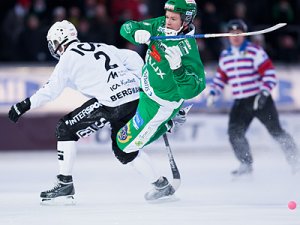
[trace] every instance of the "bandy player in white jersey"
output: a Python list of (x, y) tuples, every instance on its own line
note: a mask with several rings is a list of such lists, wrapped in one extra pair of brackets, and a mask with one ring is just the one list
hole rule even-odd
[(53, 100), (59, 96), (66, 86), (78, 91), (91, 99), (81, 106), (63, 117), (59, 121), (56, 128), (57, 146), (59, 165), (59, 175), (57, 175), (57, 185), (52, 189), (42, 192), (40, 196), (42, 203), (73, 203), (75, 191), (73, 183), (72, 172), (73, 165), (76, 154), (76, 148), (75, 144), (78, 139), (89, 135), (95, 132), (104, 126), (109, 121), (111, 129), (112, 148), (117, 159), (124, 164), (131, 165), (147, 178), (152, 183), (159, 179), (147, 155), (142, 151), (131, 153), (125, 153), (118, 148), (116, 142), (117, 131), (126, 124), (135, 114), (138, 102), (139, 94), (139, 81), (141, 74), (143, 64), (143, 60), (136, 52), (125, 49), (119, 49), (113, 46), (100, 43), (81, 43), (77, 38), (77, 31), (73, 24), (65, 20), (56, 23), (49, 29), (47, 37), (48, 45), (51, 54), (59, 60), (48, 82), (33, 95), (29, 98), (12, 106), (9, 112), (9, 117), (13, 122), (17, 122), (21, 115), (27, 111), (41, 106)]

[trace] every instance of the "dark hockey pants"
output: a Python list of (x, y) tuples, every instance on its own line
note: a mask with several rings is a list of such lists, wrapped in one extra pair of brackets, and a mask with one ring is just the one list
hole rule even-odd
[(116, 157), (121, 163), (125, 164), (132, 161), (138, 154), (138, 152), (129, 153), (125, 153), (118, 148), (116, 141), (117, 132), (134, 116), (138, 105), (138, 100), (133, 101), (119, 106), (114, 107), (110, 107), (102, 105), (96, 100), (98, 99), (93, 98), (84, 103), (84, 104), (61, 118), (57, 125), (56, 130), (56, 136), (58, 141), (76, 141), (81, 138), (86, 137), (96, 132), (105, 125), (105, 123), (109, 122), (111, 126), (111, 131), (112, 149)]
[(253, 96), (243, 99), (235, 100), (229, 116), (229, 125), (228, 129), (229, 139), (232, 146), (235, 154), (237, 158), (240, 162), (250, 164), (254, 161), (251, 153), (249, 144), (245, 136), (245, 134), (250, 124), (255, 117), (265, 126), (272, 137), (278, 142), (286, 157), (287, 161), (292, 165), (295, 161), (298, 153), (297, 148), (293, 139), (285, 130), (283, 130), (280, 124), (277, 110), (271, 96), (269, 96), (265, 105), (261, 110), (253, 110), (253, 104), (255, 96)]

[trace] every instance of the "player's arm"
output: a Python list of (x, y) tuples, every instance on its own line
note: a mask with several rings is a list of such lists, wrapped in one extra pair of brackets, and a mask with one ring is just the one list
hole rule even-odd
[(121, 26), (120, 32), (121, 36), (122, 36), (130, 42), (137, 45), (137, 44), (141, 44), (148, 43), (150, 40), (151, 35), (153, 35), (155, 28), (161, 21), (162, 20), (164, 20), (164, 17), (160, 17), (158, 18), (150, 19), (139, 22), (135, 21), (129, 21), (125, 23)]
[(220, 56), (219, 60), (218, 61), (218, 66), (214, 77), (213, 78), (209, 88), (209, 91), (207, 97), (206, 104), (209, 108), (210, 107), (214, 105), (216, 101), (223, 92), (225, 87), (228, 82), (228, 77), (224, 69), (224, 64), (222, 58), (223, 54), (225, 54), (225, 52), (223, 51)]
[(127, 49), (119, 49), (111, 45), (111, 46), (108, 47), (112, 53), (114, 53), (121, 61), (124, 66), (136, 76), (140, 79), (141, 78), (142, 68), (144, 64), (144, 62), (143, 60), (137, 52)]
[(198, 49), (196, 45), (195, 46), (191, 45), (191, 47), (185, 55), (181, 49), (177, 46), (167, 48), (166, 53), (166, 59), (169, 61), (170, 67), (173, 71), (175, 81), (181, 98), (186, 99), (190, 99), (198, 95), (204, 90), (206, 85), (204, 68), (199, 55)]
[(228, 78), (226, 74), (219, 65), (218, 67), (215, 76), (213, 78), (212, 82), (210, 86), (210, 90), (213, 95), (220, 95), (223, 91), (228, 81)]
[(13, 105), (10, 109), (8, 115), (8, 116), (11, 121), (16, 123), (21, 116), (26, 112), (31, 109), (39, 107), (56, 98), (62, 91), (65, 86), (65, 82), (63, 78), (59, 77), (56, 69), (54, 71), (47, 83), (41, 88), (33, 95), (29, 98), (29, 97), (22, 101)]
[(261, 75), (262, 79), (262, 84), (260, 88), (260, 92), (256, 95), (253, 106), (253, 109), (256, 110), (264, 108), (265, 105), (270, 95), (270, 93), (274, 87), (275, 87), (277, 82), (275, 74), (275, 70), (272, 62), (265, 51), (262, 48), (258, 50), (254, 59), (254, 64), (257, 69), (258, 73)]
[(275, 87), (277, 82), (275, 73), (275, 69), (271, 60), (268, 56), (266, 52), (262, 49), (260, 49), (257, 53), (257, 54), (254, 60), (254, 63), (258, 71), (262, 78), (263, 86), (262, 84), (261, 89), (262, 91), (271, 92), (274, 87)]
[(143, 60), (138, 53), (130, 50), (124, 49), (122, 49), (120, 50), (122, 61), (125, 67), (130, 71), (139, 79), (141, 79), (142, 72), (142, 68), (144, 64), (144, 62)]

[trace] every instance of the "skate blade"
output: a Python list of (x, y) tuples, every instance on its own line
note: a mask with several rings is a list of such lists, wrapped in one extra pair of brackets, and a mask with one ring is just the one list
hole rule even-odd
[(41, 200), (40, 204), (43, 205), (49, 206), (62, 205), (75, 205), (76, 203), (75, 198), (74, 200), (74, 196), (60, 196), (62, 197), (50, 198), (43, 198), (39, 199)]
[(148, 202), (146, 203), (153, 204), (160, 204), (174, 202), (181, 200), (173, 194), (174, 195), (165, 196), (157, 199), (149, 200), (150, 199), (146, 200)]
[(251, 173), (246, 173), (244, 174), (236, 175), (232, 175), (231, 181), (234, 182), (249, 182), (253, 181), (254, 177), (253, 179), (253, 174)]

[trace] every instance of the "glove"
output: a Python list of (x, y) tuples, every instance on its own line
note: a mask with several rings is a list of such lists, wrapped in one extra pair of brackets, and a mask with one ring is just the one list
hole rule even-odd
[(259, 110), (257, 109), (261, 110), (265, 105), (270, 94), (270, 93), (264, 90), (262, 91), (258, 94), (255, 97), (253, 106), (253, 110)]
[(134, 35), (135, 42), (136, 42), (140, 44), (149, 44), (151, 35), (148, 31), (144, 30), (137, 30)]
[(216, 92), (214, 90), (210, 90), (209, 94), (207, 98), (206, 105), (208, 107), (212, 107), (216, 101), (217, 95), (216, 97)]
[(172, 70), (175, 70), (181, 67), (181, 57), (182, 55), (180, 50), (178, 46), (174, 46), (172, 47), (168, 47), (165, 51), (166, 55), (165, 56), (169, 63)]
[(8, 114), (9, 119), (15, 123), (16, 123), (21, 116), (27, 111), (30, 109), (31, 103), (29, 98), (26, 98), (25, 100), (16, 104), (12, 106)]

